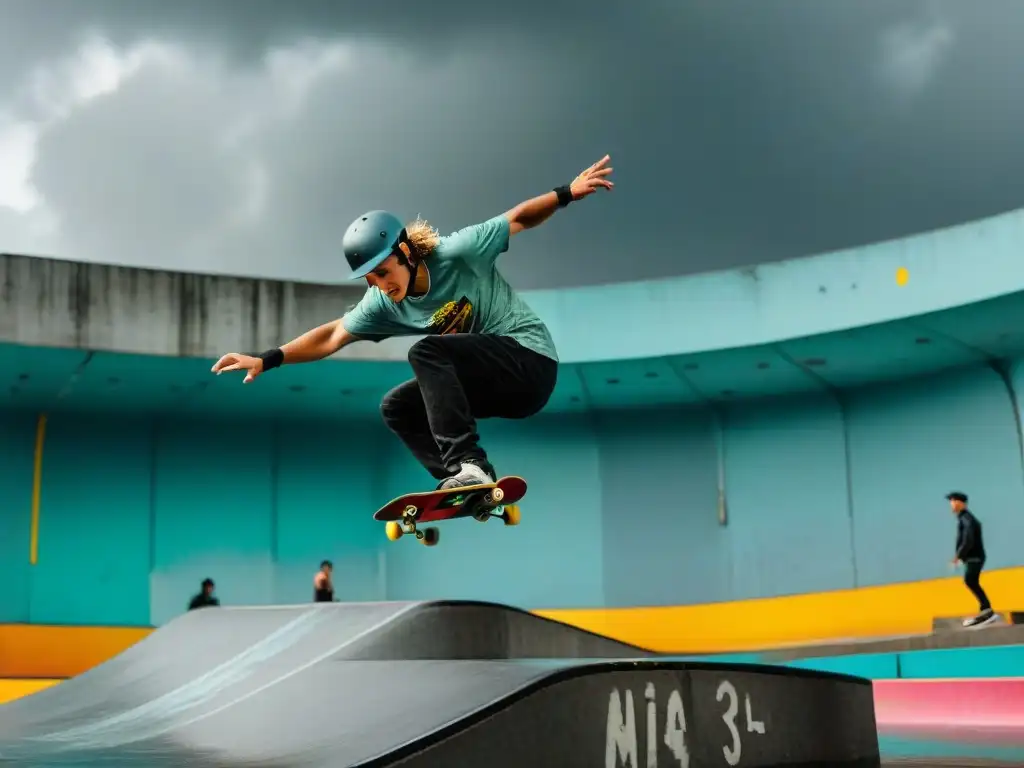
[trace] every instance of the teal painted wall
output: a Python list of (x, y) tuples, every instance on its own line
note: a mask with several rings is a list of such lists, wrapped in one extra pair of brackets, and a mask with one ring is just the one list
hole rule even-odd
[[(717, 414), (695, 408), (552, 414), (521, 422), (484, 421), (480, 431), (499, 471), (525, 475), (531, 483), (520, 528), (503, 529), (499, 521), (444, 525), (439, 549), (428, 549), (408, 540), (390, 544), (369, 515), (393, 494), (434, 484), (372, 413), (362, 420), (257, 428), (245, 423), (57, 413), (50, 416), (44, 464), (39, 564), (27, 566), (35, 413), (11, 412), (0, 418), (0, 476), (7, 490), (0, 511), (1, 621), (160, 624), (181, 612), (204, 576), (215, 578), (222, 601), (235, 605), (309, 601), (312, 577), (322, 557), (335, 561), (337, 594), (344, 600), (467, 598), (496, 600), (528, 607), (683, 604), (775, 595), (946, 576), (955, 526), (942, 495), (953, 487), (967, 490), (984, 524), (992, 568), (1024, 563), (1018, 544), (1024, 537), (1024, 484), (1014, 408), (1005, 382), (989, 368), (977, 368), (923, 380), (826, 395), (738, 403)], [(729, 525), (718, 523), (718, 480), (724, 480)], [(1024, 379), (1015, 367), (1011, 378), (1018, 391)]]
[(970, 493), (972, 506), (985, 527), (989, 567), (1003, 567), (1024, 562), (1017, 543), (1024, 534), (1024, 489), (1014, 416), (1006, 387), (992, 370), (977, 369), (940, 377), (858, 392), (849, 397), (849, 429), (852, 464), (854, 524), (854, 545), (861, 584), (876, 584), (939, 575), (952, 554), (954, 523), (941, 495), (956, 488)]
[(169, 606), (180, 606), (205, 575), (217, 581), (221, 599), (238, 605), (266, 603), (272, 593), (273, 541), (277, 512), (274, 496), (275, 480), (273, 470), (276, 441), (249, 429), (249, 434), (220, 425), (160, 424), (155, 441), (155, 468), (153, 480), (153, 569), (151, 583), (154, 623), (164, 620)]
[(265, 432), (237, 425), (52, 413), (48, 419), (42, 479), (38, 564), (28, 565), (36, 415), (9, 411), (0, 418), (0, 477), (6, 490), (0, 508), (0, 575), (6, 588), (0, 594), (0, 622), (131, 625), (159, 625), (181, 612), (206, 575), (215, 578), (222, 602), (233, 604), (292, 603), (311, 599), (313, 575), (324, 557), (335, 562), (337, 586), (342, 599), (380, 599), (385, 596), (376, 547), (380, 529), (367, 520), (366, 510), (379, 500), (374, 492), (382, 464), (382, 434), (355, 421), (342, 427), (294, 426)]
[(848, 510), (843, 420), (837, 402), (818, 396), (760, 404), (744, 404), (729, 410), (726, 419), (726, 485), (728, 493), (731, 595), (762, 597), (806, 591), (836, 589), (852, 586), (854, 579), (850, 516)]
[(0, 418), (0, 488), (4, 489), (0, 497), (0, 582), (4, 585), (0, 592), (0, 621), (29, 621), (29, 596), (30, 580), (29, 561), (33, 460), (37, 419), (35, 414), (9, 413)]
[(145, 625), (149, 622), (150, 534), (151, 426), (129, 420), (77, 416), (48, 418), (41, 492), (38, 565), (33, 566), (29, 599), (31, 621), (41, 623)]
[(381, 430), (359, 422), (340, 425), (303, 424), (265, 430), (228, 424), (192, 423), (158, 424), (155, 430), (153, 497), (152, 573), (150, 579), (152, 624), (160, 624), (179, 613), (205, 576), (215, 579), (223, 603), (242, 605), (303, 602), (312, 599), (312, 579), (322, 559), (331, 559), (336, 569), (335, 586), (340, 600), (384, 599), (378, 556), (369, 535), (381, 532), (369, 519), (383, 457)]
[[(1020, 677), (1024, 676), (1024, 645), (969, 647), (952, 649), (912, 651), (895, 653), (860, 654), (802, 659), (782, 664), (787, 666), (854, 675), (874, 680), (895, 679), (974, 679)], [(755, 663), (758, 659), (748, 659)]]
[[(436, 550), (402, 541), (384, 548), (387, 567), (387, 595), (393, 599), (454, 598), (499, 600), (516, 605), (533, 606), (568, 604), (599, 607), (604, 601), (602, 582), (602, 500), (598, 445), (587, 416), (556, 416), (524, 421), (488, 421), (480, 424), (481, 439), (499, 473), (524, 475), (530, 482), (529, 494), (523, 505), (523, 524), (506, 530), (500, 521), (442, 526), (442, 540)], [(384, 499), (405, 492), (408, 488), (433, 487), (435, 481), (407, 456), (398, 439), (389, 436), (389, 471)], [(379, 528), (374, 532), (379, 542), (383, 535)]]
[(600, 487), (603, 494), (604, 558), (604, 582), (606, 602), (612, 605), (643, 605), (706, 602), (729, 599), (730, 584), (729, 532), (717, 523), (717, 459), (712, 415), (694, 408), (668, 411), (646, 410), (616, 414), (602, 414), (598, 420), (597, 437), (601, 472)]
[(379, 551), (381, 528), (369, 516), (382, 503), (378, 489), (387, 470), (386, 434), (376, 422), (341, 427), (329, 424), (316, 424), (284, 427), (277, 431), (276, 485), (275, 496), (277, 503), (274, 568), (273, 602), (284, 603), (311, 598), (313, 572), (325, 556), (334, 562), (336, 588), (344, 600), (377, 600), (385, 597), (386, 577)]

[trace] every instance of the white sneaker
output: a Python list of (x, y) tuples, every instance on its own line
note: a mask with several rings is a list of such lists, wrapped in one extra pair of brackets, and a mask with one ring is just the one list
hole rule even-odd
[(476, 464), (472, 463), (462, 463), (460, 471), (455, 475), (446, 479), (440, 484), (439, 489), (443, 490), (474, 485), (495, 483), (495, 478), (488, 474), (483, 468)]
[(965, 619), (962, 623), (964, 627), (971, 627), (983, 625), (995, 620), (996, 614), (992, 611), (985, 611), (976, 616)]
[(994, 622), (1000, 617), (992, 611), (988, 611), (980, 616), (976, 626), (981, 626), (989, 624)]

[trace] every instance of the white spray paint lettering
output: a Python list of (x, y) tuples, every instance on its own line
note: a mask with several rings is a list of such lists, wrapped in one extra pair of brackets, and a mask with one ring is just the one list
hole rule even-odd
[[(731, 743), (722, 747), (724, 757), (729, 766), (738, 766), (742, 755), (742, 741), (740, 732), (736, 724), (736, 717), (739, 711), (739, 697), (735, 686), (728, 680), (721, 680), (716, 692), (716, 701), (721, 703), (724, 698), (728, 698), (728, 703), (725, 713), (721, 714), (731, 737)], [(754, 719), (750, 695), (744, 695), (746, 732), (764, 735), (765, 731), (764, 723)]]
[[(618, 688), (614, 688), (610, 694), (607, 714), (606, 733), (605, 768), (639, 768), (639, 760), (633, 692), (627, 689), (622, 696)], [(667, 746), (673, 757), (672, 764), (685, 768), (689, 767), (689, 756), (685, 740), (686, 722), (681, 693), (673, 688), (669, 694), (662, 742)], [(647, 683), (644, 690), (646, 702), (646, 717), (645, 768), (658, 768), (659, 746), (658, 740), (659, 724), (656, 688), (653, 683)]]
[[(623, 692), (614, 687), (609, 696), (606, 726), (605, 768), (640, 768), (633, 692), (627, 689)], [(737, 719), (740, 714), (740, 695), (731, 681), (723, 679), (716, 688), (715, 699), (718, 704), (727, 704), (720, 716), (728, 731), (729, 741), (721, 747), (727, 765), (734, 767), (740, 764), (743, 749), (741, 726), (746, 734), (764, 735), (766, 731), (765, 722), (755, 719), (750, 694), (743, 695), (743, 715), (738, 726)], [(661, 740), (671, 755), (670, 765), (688, 768), (690, 760), (686, 739), (687, 723), (682, 695), (678, 689), (672, 688), (668, 694)], [(657, 691), (654, 683), (648, 682), (644, 688), (645, 714), (644, 768), (659, 768), (659, 725)]]

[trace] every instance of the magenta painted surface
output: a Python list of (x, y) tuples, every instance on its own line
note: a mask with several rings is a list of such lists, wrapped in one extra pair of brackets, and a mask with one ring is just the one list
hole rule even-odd
[(1024, 743), (1024, 678), (1000, 679), (914, 680), (881, 680), (873, 682), (877, 724), (880, 734), (918, 735), (941, 739), (1013, 743)]

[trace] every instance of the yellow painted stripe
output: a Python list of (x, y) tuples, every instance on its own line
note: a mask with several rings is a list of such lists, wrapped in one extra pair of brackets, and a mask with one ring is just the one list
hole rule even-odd
[(0, 704), (4, 704), (59, 684), (63, 680), (55, 679), (36, 679), (32, 680), (16, 679), (12, 680), (0, 679)]
[(40, 414), (37, 421), (35, 446), (33, 485), (32, 492), (29, 560), (31, 565), (36, 565), (38, 560), (39, 519), (40, 515), (41, 486), (43, 455), (47, 418), (45, 414)]
[(154, 630), (147, 628), (84, 626), (64, 626), (25, 624), (0, 625), (0, 678), (70, 678), (83, 673), (119, 654), (150, 634)]
[[(977, 603), (958, 577), (846, 590), (724, 603), (661, 607), (571, 610), (541, 610), (534, 613), (660, 652), (717, 653), (741, 652), (812, 643), (931, 633), (933, 618), (970, 615), (977, 611)], [(998, 611), (1024, 610), (1024, 566), (983, 572), (982, 584)]]

